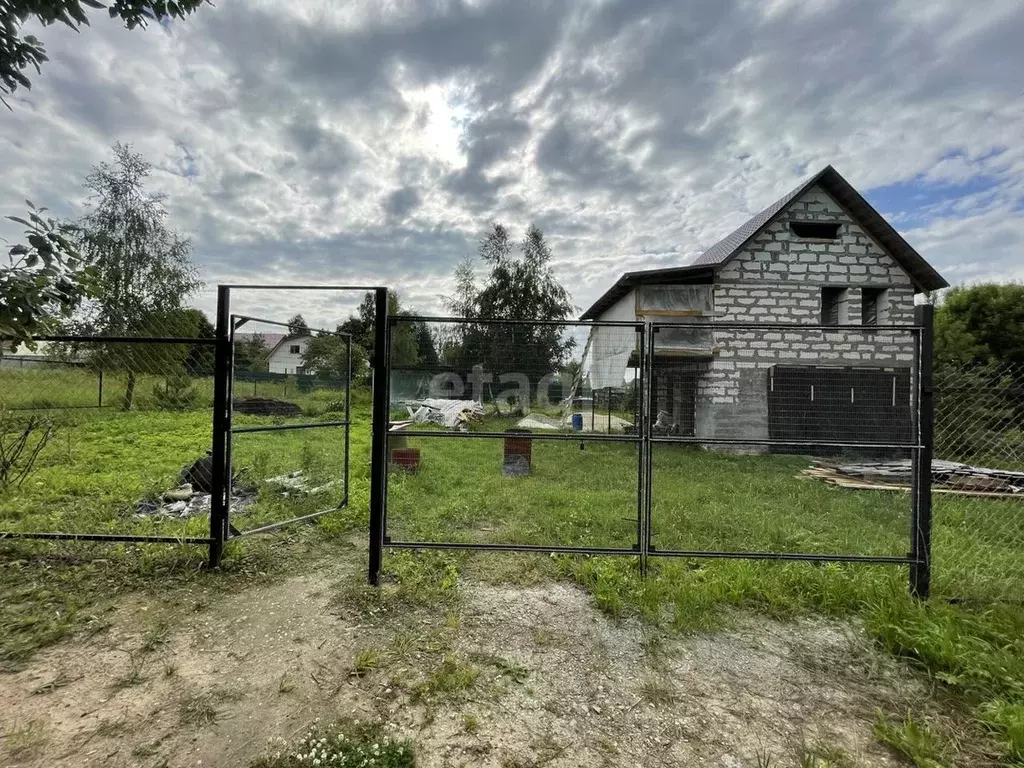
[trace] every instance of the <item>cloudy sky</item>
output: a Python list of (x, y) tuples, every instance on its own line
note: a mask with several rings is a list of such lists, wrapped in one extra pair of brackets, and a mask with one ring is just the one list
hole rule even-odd
[[(438, 311), (455, 263), (472, 253), (482, 229), (497, 219), (520, 233), (531, 221), (541, 226), (554, 250), (558, 275), (584, 309), (625, 270), (681, 265), (811, 173), (832, 162), (951, 283), (1024, 278), (1024, 8), (1018, 0), (778, 0), (666, 2), (401, 2), (325, 0), (220, 0), (184, 21), (128, 32), (101, 13), (79, 34), (57, 26), (36, 31), (51, 56), (30, 92), (19, 90), (0, 114), (0, 213), (20, 213), (26, 197), (65, 216), (81, 212), (83, 177), (116, 140), (130, 142), (156, 165), (152, 187), (167, 193), (172, 225), (192, 238), (208, 289), (196, 301), (209, 311), (216, 282), (388, 284), (399, 289), (406, 304), (427, 314)], [(347, 312), (348, 303), (329, 296), (249, 295), (245, 306), (276, 317), (300, 308), (314, 325), (334, 322)], [(5, 222), (0, 237), (19, 234)]]

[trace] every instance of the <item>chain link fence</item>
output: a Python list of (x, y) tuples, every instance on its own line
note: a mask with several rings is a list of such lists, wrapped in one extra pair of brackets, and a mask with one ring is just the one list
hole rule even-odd
[(300, 519), (307, 520), (345, 507), (349, 501), (351, 381), (353, 374), (353, 345), (350, 336), (323, 328), (294, 327), (285, 322), (235, 315), (231, 318), (232, 335), (229, 502), (234, 535), (271, 530)]
[(916, 366), (919, 347), (916, 327), (803, 326), (763, 323), (727, 323), (681, 318), (651, 325), (649, 418), (651, 438), (649, 549), (651, 555), (908, 564), (914, 508), (907, 492), (886, 493), (846, 479), (855, 468), (870, 472), (876, 466), (896, 463), (910, 476), (916, 423)]
[(31, 345), (4, 344), (0, 364), (0, 538), (45, 533), (47, 538), (120, 538), (153, 537), (170, 542), (209, 540), (209, 492), (185, 493), (193, 466), (207, 457), (212, 435), (210, 414), (213, 400), (214, 338), (192, 329), (194, 336), (182, 335), (182, 323), (148, 323), (142, 330), (123, 324), (116, 335), (58, 335), (35, 339)]
[[(454, 318), (391, 317), (388, 348), (390, 365), (386, 542), (391, 547), (496, 549), (587, 552), (593, 554), (636, 554), (639, 550), (642, 367), (643, 327), (636, 323), (470, 320)], [(414, 341), (431, 338), (433, 348)]]
[(937, 365), (934, 372), (935, 410), (933, 480), (933, 575), (936, 596), (972, 601), (1021, 600), (1024, 593), (1024, 364), (1005, 363), (985, 365)]

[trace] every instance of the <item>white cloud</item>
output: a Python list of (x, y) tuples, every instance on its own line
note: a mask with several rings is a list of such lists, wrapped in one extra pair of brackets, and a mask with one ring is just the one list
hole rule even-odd
[[(831, 161), (860, 190), (899, 183), (958, 185), (966, 190), (956, 199), (908, 201), (885, 212), (950, 281), (1020, 278), (1024, 237), (1024, 96), (1017, 77), (1023, 66), (1024, 9), (1011, 0), (968, 6), (956, 0), (768, 3), (749, 1), (682, 5), (654, 0), (528, 5), (515, 2), (349, 3), (264, 1), (203, 7), (187, 21), (128, 32), (99, 16), (79, 35), (55, 26), (38, 30), (52, 59), (0, 119), (1, 212), (18, 213), (26, 196), (67, 216), (80, 209), (83, 176), (115, 140), (133, 142), (157, 167), (153, 183), (167, 193), (174, 225), (193, 237), (206, 281), (387, 283), (423, 312), (437, 311), (454, 264), (470, 252), (487, 222), (500, 219), (519, 232), (532, 220), (545, 230), (556, 256), (558, 274), (584, 308), (626, 270), (681, 264), (822, 165)], [(261, 314), (289, 315), (299, 306), (316, 325), (337, 321), (348, 309), (327, 296), (257, 296), (250, 300)], [(4, 223), (0, 236), (18, 234)], [(212, 288), (201, 299), (211, 309)]]

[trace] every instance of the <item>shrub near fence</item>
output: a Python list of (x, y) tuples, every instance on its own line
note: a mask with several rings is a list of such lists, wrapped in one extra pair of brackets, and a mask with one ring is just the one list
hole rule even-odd
[[(953, 482), (966, 486), (966, 493), (947, 493), (938, 482), (933, 488), (934, 529), (933, 548), (933, 568), (937, 595), (969, 600), (1021, 600), (1024, 593), (1024, 364), (1000, 364), (969, 366), (938, 366), (935, 371), (935, 460), (963, 463), (978, 468), (1006, 471), (989, 479), (967, 470), (951, 475)], [(942, 465), (936, 465), (936, 475), (944, 471)]]

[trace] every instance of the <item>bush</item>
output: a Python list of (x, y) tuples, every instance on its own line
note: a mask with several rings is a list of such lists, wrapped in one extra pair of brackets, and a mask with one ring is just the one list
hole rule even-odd
[(164, 386), (155, 385), (153, 389), (153, 396), (157, 408), (163, 410), (180, 411), (189, 410), (195, 407), (199, 395), (192, 379), (184, 374), (174, 374), (166, 378)]
[(0, 410), (0, 491), (20, 486), (32, 472), (38, 456), (52, 438), (56, 430), (56, 425), (52, 419), (36, 414), (17, 416), (8, 410)]

